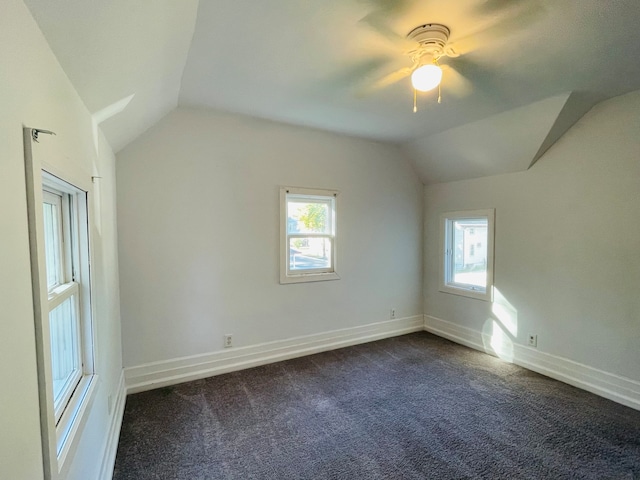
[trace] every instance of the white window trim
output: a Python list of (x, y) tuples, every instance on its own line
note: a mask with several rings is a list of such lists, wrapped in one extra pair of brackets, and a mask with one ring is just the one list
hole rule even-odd
[[(280, 187), (280, 284), (286, 284), (338, 280), (340, 278), (337, 272), (337, 230), (336, 219), (338, 215), (338, 198), (339, 192), (335, 190), (292, 187)], [(326, 234), (287, 234), (287, 194), (326, 197), (333, 197), (334, 213), (336, 217), (332, 219), (333, 231), (332, 235)], [(308, 270), (299, 270), (294, 273), (289, 270), (289, 238), (298, 237), (311, 237), (315, 236), (324, 238), (327, 237), (331, 238), (332, 251), (331, 251), (333, 267), (328, 271), (318, 271), (318, 269)]]
[[(494, 267), (494, 255), (495, 209), (481, 209), (483, 210), (460, 211), (448, 212), (441, 214), (440, 227), (440, 260), (439, 291), (445, 293), (453, 294), (490, 302), (493, 301)], [(472, 219), (474, 218), (482, 219), (487, 218), (487, 262), (486, 285), (485, 291), (479, 290), (475, 287), (447, 282), (450, 275), (451, 264), (450, 260), (452, 253), (449, 240), (448, 227), (449, 222), (459, 219)]]
[[(89, 207), (91, 192), (91, 182), (83, 182), (39, 160), (38, 150), (44, 148), (33, 142), (31, 128), (24, 128), (25, 165), (33, 300), (34, 307), (38, 380), (44, 475), (46, 480), (56, 480), (66, 477), (97, 392), (98, 376), (95, 369), (96, 341), (92, 321), (94, 317), (91, 296), (92, 273), (90, 268), (92, 252), (89, 231), (91, 213)], [(61, 416), (57, 422), (54, 406), (49, 323), (49, 294), (47, 285), (44, 240), (43, 188), (45, 184), (57, 190), (72, 191), (81, 199), (77, 208), (80, 242), (88, 246), (88, 250), (79, 252), (79, 269), (77, 273), (83, 280), (78, 284), (81, 300), (80, 310), (85, 317), (82, 323), (81, 340), (88, 348), (84, 350), (83, 363), (83, 375)]]

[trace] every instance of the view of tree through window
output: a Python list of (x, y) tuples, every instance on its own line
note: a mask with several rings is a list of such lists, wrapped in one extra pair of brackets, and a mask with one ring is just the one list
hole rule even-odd
[(316, 189), (293, 187), (281, 187), (280, 193), (282, 234), (281, 232), (280, 280), (281, 284), (333, 280), (339, 279), (335, 269), (336, 255), (336, 200), (338, 192), (334, 190)]
[(288, 234), (298, 234), (290, 238), (290, 270), (301, 270), (321, 268), (329, 268), (331, 264), (331, 239), (324, 235), (331, 234), (330, 215), (330, 204), (326, 202), (298, 201), (289, 201), (287, 205), (288, 215)]

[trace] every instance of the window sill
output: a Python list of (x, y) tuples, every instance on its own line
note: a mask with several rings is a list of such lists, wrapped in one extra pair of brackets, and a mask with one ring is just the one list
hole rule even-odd
[(439, 292), (463, 296), (484, 301), (491, 302), (492, 300), (492, 287), (488, 288), (487, 291), (477, 290), (470, 288), (455, 287), (446, 285), (440, 285)]
[(281, 275), (280, 280), (280, 284), (304, 283), (311, 282), (324, 281), (339, 280), (340, 278), (336, 272), (331, 272), (327, 273), (311, 273), (295, 275)]
[(72, 459), (79, 443), (83, 428), (89, 416), (91, 406), (96, 396), (98, 377), (97, 375), (88, 375), (81, 380), (56, 428), (57, 450), (57, 469), (59, 474), (68, 471)]

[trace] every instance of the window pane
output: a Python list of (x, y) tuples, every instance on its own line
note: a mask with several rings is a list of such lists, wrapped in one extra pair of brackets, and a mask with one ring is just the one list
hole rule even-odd
[(288, 233), (319, 233), (332, 234), (331, 229), (330, 206), (328, 202), (321, 202), (289, 200), (287, 203), (287, 227)]
[(487, 254), (487, 244), (488, 240), (487, 233), (488, 223), (486, 219), (460, 219), (453, 222), (453, 258), (454, 264), (452, 269), (453, 273), (453, 282), (486, 288)]
[(44, 226), (45, 248), (45, 259), (46, 265), (47, 285), (49, 290), (54, 287), (62, 283), (61, 274), (61, 262), (62, 264), (61, 253), (60, 223), (58, 206), (50, 203), (44, 203)]
[(69, 384), (81, 369), (78, 347), (78, 324), (76, 320), (75, 295), (72, 295), (49, 313), (51, 344), (51, 352), (53, 379), (54, 402), (57, 406)]
[(328, 269), (332, 268), (331, 255), (332, 251), (330, 238), (305, 237), (301, 238), (290, 238), (289, 261), (289, 270)]

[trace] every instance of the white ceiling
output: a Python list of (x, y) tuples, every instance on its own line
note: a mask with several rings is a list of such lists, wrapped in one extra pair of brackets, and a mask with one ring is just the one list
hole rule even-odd
[[(35, 18), (62, 66), (91, 113), (95, 115), (115, 152), (119, 150), (176, 107), (181, 79), (195, 24), (198, 0), (91, 0), (66, 0), (62, 1), (40, 0), (24, 0)], [(132, 96), (124, 111), (107, 119), (110, 114), (119, 111), (118, 103)]]
[[(177, 105), (224, 110), (402, 144), (426, 183), (524, 169), (595, 102), (640, 88), (640, 3), (636, 0), (326, 0), (200, 0), (93, 0), (25, 0), (67, 73), (91, 112), (103, 119), (102, 127), (116, 152)], [(390, 9), (383, 16), (391, 30), (401, 36), (423, 23), (443, 23), (451, 28), (451, 42), (457, 42), (464, 55), (450, 61), (471, 86), (468, 96), (456, 96), (457, 78), (446, 72), (442, 86), (442, 104), (436, 104), (434, 94), (420, 94), (418, 113), (412, 113), (412, 92), (408, 79), (363, 97), (358, 95), (369, 81), (410, 64), (398, 46), (359, 20), (381, 7)], [(474, 154), (445, 148), (496, 128), (502, 130), (500, 143), (476, 141)], [(517, 151), (527, 130), (523, 124), (536, 125), (537, 147), (529, 140)], [(479, 156), (489, 159), (483, 169), (467, 169)], [(567, 108), (568, 99), (579, 94), (580, 107)], [(125, 103), (116, 104), (134, 93), (131, 102), (119, 113)], [(392, 12), (392, 5), (404, 7)]]

